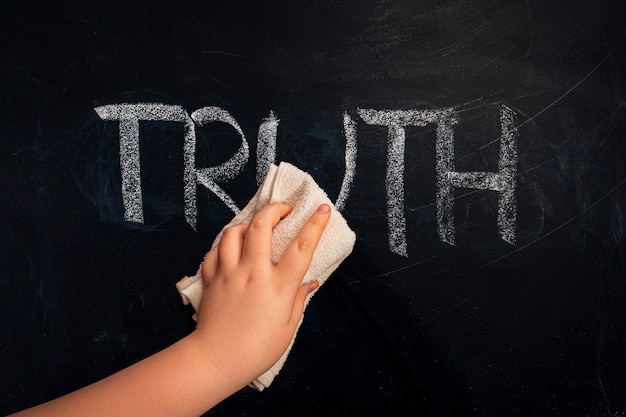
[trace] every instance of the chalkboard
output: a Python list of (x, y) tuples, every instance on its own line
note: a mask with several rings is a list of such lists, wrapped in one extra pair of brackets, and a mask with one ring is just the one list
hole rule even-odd
[(626, 413), (626, 16), (622, 0), (404, 1), (160, 1), (42, 2), (5, 0), (0, 7), (0, 415), (54, 398), (119, 370), (175, 342), (193, 330), (192, 310), (181, 303), (174, 282), (195, 269), (216, 234), (253, 195), (270, 162), (288, 161), (311, 174), (337, 205), (358, 237), (354, 251), (313, 298), (286, 365), (268, 390), (243, 389), (207, 415), (300, 416), (617, 416)]

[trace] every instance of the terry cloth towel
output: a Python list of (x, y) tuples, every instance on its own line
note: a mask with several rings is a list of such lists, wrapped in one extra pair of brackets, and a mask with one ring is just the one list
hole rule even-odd
[[(325, 193), (309, 174), (286, 162), (281, 162), (279, 166), (272, 164), (265, 179), (254, 196), (241, 212), (235, 216), (227, 226), (249, 222), (257, 211), (268, 204), (278, 202), (291, 204), (293, 208), (290, 214), (276, 225), (273, 232), (272, 262), (277, 264), (288, 246), (319, 205), (325, 203), (331, 206), (331, 216), (314, 253), (311, 264), (302, 281), (304, 284), (316, 278), (321, 286), (346, 257), (352, 252), (356, 237), (345, 220), (335, 208)], [(176, 284), (184, 304), (191, 304), (195, 310), (199, 310), (203, 286), (200, 268), (196, 275), (184, 278)], [(295, 340), (295, 333), (294, 338), (284, 353), (272, 367), (249, 384), (260, 391), (269, 386), (283, 366)], [(213, 243), (212, 248), (218, 246), (222, 233), (221, 231)], [(305, 307), (315, 292), (308, 294)], [(296, 334), (302, 322), (302, 318), (296, 329)]]

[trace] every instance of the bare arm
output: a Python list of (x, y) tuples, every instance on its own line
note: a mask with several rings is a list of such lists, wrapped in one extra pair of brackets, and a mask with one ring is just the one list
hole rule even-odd
[(59, 398), (13, 415), (13, 417), (62, 416), (66, 417), (79, 416), (165, 416), (198, 416), (243, 387), (272, 366), (289, 345), (303, 312), (305, 296), (317, 287), (316, 280), (307, 285), (299, 285), (313, 257), (313, 252), (330, 217), (330, 207), (322, 205), (303, 228), (277, 266), (270, 263), (272, 227), (290, 212), (291, 207), (283, 204), (272, 204), (260, 210), (248, 225), (234, 226), (226, 230), (217, 249), (206, 254), (202, 267), (204, 287), (197, 327), (191, 334), (165, 349), (98, 382)]

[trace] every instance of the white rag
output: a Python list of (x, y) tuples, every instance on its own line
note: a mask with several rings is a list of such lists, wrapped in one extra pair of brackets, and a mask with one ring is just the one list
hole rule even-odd
[[(306, 283), (316, 279), (321, 286), (353, 249), (356, 237), (345, 220), (335, 208), (325, 193), (309, 174), (286, 162), (281, 162), (279, 166), (272, 164), (264, 181), (254, 196), (240, 213), (236, 215), (226, 227), (249, 222), (258, 210), (271, 203), (287, 203), (293, 207), (291, 213), (276, 225), (273, 232), (272, 255), (272, 262), (276, 264), (292, 241), (317, 208), (324, 203), (331, 207), (331, 216), (316, 248), (310, 266), (301, 283)], [(184, 304), (191, 304), (195, 310), (199, 311), (203, 285), (200, 269), (194, 276), (184, 278), (176, 284)], [(295, 340), (295, 333), (292, 341), (281, 357), (270, 369), (253, 381), (249, 385), (261, 391), (270, 385), (283, 366)], [(216, 248), (222, 235), (221, 231), (213, 243), (212, 248)], [(305, 308), (314, 292), (308, 295), (305, 304)], [(302, 318), (296, 329), (296, 333), (302, 322)], [(198, 319), (195, 313), (193, 319)]]

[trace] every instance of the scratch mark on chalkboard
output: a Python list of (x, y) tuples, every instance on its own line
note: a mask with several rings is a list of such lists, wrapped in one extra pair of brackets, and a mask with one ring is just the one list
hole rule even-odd
[[(602, 397), (607, 410), (607, 415), (610, 415), (610, 411), (608, 397), (602, 378), (601, 372), (599, 368), (599, 366), (596, 372), (596, 377), (598, 381)], [(598, 352), (598, 360), (597, 358), (598, 363), (602, 363), (603, 358), (601, 358), (601, 354), (602, 353)]]
[[(611, 54), (608, 54), (588, 73), (581, 79), (577, 82), (569, 89), (564, 93), (547, 106), (540, 111), (536, 113), (523, 122), (518, 125), (518, 129), (522, 127), (536, 118), (552, 107), (564, 98), (574, 90), (586, 80), (590, 76), (601, 67), (604, 62), (609, 58)], [(482, 150), (500, 141), (500, 138), (497, 138), (483, 145), (476, 149), (476, 151)], [(518, 100), (524, 98), (530, 97), (545, 92), (543, 91), (539, 92), (516, 97), (512, 100)], [(470, 156), (472, 154), (470, 154), (457, 158), (460, 160), (464, 159)]]
[(420, 65), (428, 63), (432, 63), (439, 60), (444, 58), (466, 48), (471, 42), (470, 36), (464, 41), (438, 50), (439, 54), (429, 59), (419, 62)]
[[(474, 108), (481, 108), (485, 106), (469, 107), (465, 107), (469, 105), (476, 103), (481, 102), (484, 100), (484, 96), (482, 96), (475, 99), (453, 106), (452, 109), (458, 113), (463, 112), (461, 111), (467, 111)], [(492, 96), (501, 92), (506, 91), (506, 89), (502, 89), (499, 91), (491, 94), (488, 96)], [(460, 109), (465, 108), (464, 110)]]
[[(117, 281), (118, 280), (114, 280), (115, 290), (115, 298), (117, 310), (117, 315), (119, 322), (120, 330), (121, 334), (125, 334), (124, 318), (122, 312), (120, 292)], [(125, 362), (127, 363), (129, 362), (129, 352), (125, 336), (120, 340), (122, 340), (122, 344)]]
[(209, 74), (204, 74), (208, 77), (223, 87), (230, 89), (231, 87), (223, 82), (214, 77)]
[(348, 285), (353, 285), (379, 278), (387, 277), (394, 274), (410, 269), (416, 266), (424, 263), (429, 262), (438, 256), (434, 255), (411, 264), (403, 267), (399, 268), (380, 274), (362, 279), (348, 283)]
[(522, 172), (518, 173), (518, 176), (528, 173), (534, 170), (542, 167), (553, 161), (556, 158), (551, 158), (547, 160), (534, 166), (529, 168)]
[[(533, 167), (529, 168), (522, 172), (519, 172), (516, 176), (516, 178), (521, 176), (536, 169), (540, 168), (546, 165), (554, 160), (554, 158), (545, 161)], [(482, 192), (482, 190), (478, 189), (473, 189), (475, 190), (465, 192), (457, 195), (453, 197), (453, 200), (457, 200), (466, 197), (470, 196), (477, 193)], [(414, 210), (422, 209), (434, 206), (434, 203), (429, 203), (431, 204), (423, 205)]]
[(533, 120), (555, 105), (557, 103), (563, 99), (579, 86), (590, 76), (598, 69), (599, 69), (610, 56), (611, 54), (606, 55), (593, 69), (564, 93), (547, 106), (531, 117), (519, 125), (518, 127), (521, 127)]
[(431, 317), (418, 323), (417, 323), (416, 327), (420, 327), (429, 323), (437, 319), (443, 315), (449, 313), (465, 304), (476, 296), (479, 293), (476, 293), (460, 301), (456, 304), (450, 307), (446, 310), (438, 313)]
[[(481, 71), (485, 68), (492, 64), (511, 51), (515, 49), (521, 44), (525, 41), (521, 41), (514, 44), (510, 47), (505, 50), (484, 64), (482, 65), (474, 71), (475, 74), (480, 72)], [(532, 38), (532, 33), (531, 36)]]
[(528, 13), (529, 25), (529, 45), (524, 57), (525, 58), (529, 57), (534, 41), (534, 32), (533, 17), (530, 6), (528, 0), (526, 0), (526, 8)]
[[(545, 94), (550, 91), (547, 89), (540, 89), (542, 90), (538, 90), (531, 92), (514, 96), (507, 100), (507, 102), (516, 101), (518, 101), (524, 99), (540, 96)], [(503, 92), (510, 89), (504, 89), (500, 91)], [(519, 112), (521, 110), (518, 108), (515, 109)]]
[(7, 68), (11, 68), (10, 64), (13, 64), (13, 68), (18, 72), (22, 74), (26, 80), (30, 81), (34, 84), (39, 88), (39, 92), (45, 93), (47, 97), (53, 98), (56, 96), (49, 90), (51, 89), (47, 87), (36, 77), (19, 62), (7, 55), (3, 53), (2, 58), (3, 60), (8, 59), (12, 61), (8, 63)]
[[(212, 50), (206, 50), (202, 51), (203, 56), (204, 55), (221, 55), (225, 56), (238, 58), (245, 59), (246, 57), (241, 55), (224, 51)], [(204, 74), (208, 77), (220, 85), (228, 89), (232, 88), (231, 87), (225, 83), (214, 77), (209, 74)]]
[(201, 52), (204, 54), (218, 55), (222, 55), (240, 58), (246, 58), (245, 56), (238, 54), (222, 51), (212, 51), (206, 50)]
[(506, 254), (484, 264), (475, 269), (479, 270), (493, 264), (498, 262), (515, 254), (533, 245), (544, 238), (549, 236), (585, 214), (601, 202), (617, 191), (622, 186), (626, 183), (626, 177), (604, 195), (580, 212), (564, 222), (550, 230), (544, 234), (522, 246)]

